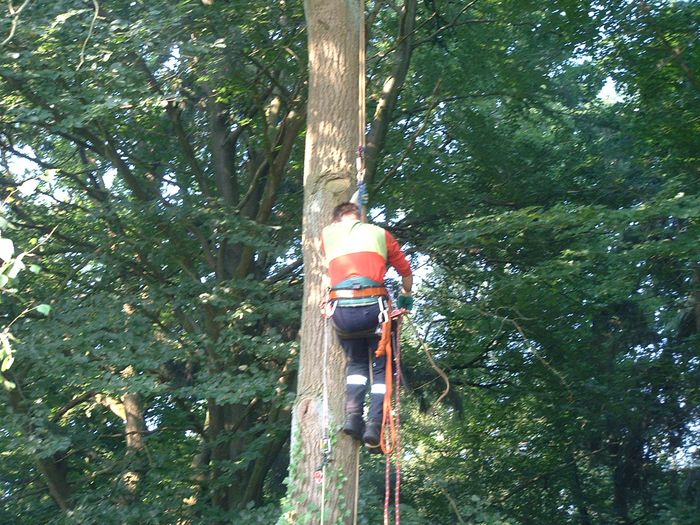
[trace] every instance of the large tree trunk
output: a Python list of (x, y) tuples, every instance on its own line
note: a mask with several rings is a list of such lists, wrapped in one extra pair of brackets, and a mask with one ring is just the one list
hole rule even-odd
[[(289, 504), (280, 522), (298, 524), (321, 523), (320, 509), (324, 509), (324, 524), (352, 523), (355, 494), (357, 444), (338, 430), (344, 416), (345, 359), (330, 326), (328, 336), (329, 347), (327, 372), (329, 399), (330, 435), (333, 441), (332, 453), (323, 484), (315, 481), (313, 476), (322, 459), (321, 455), (323, 391), (324, 322), (320, 315), (319, 304), (324, 295), (325, 271), (320, 245), (320, 231), (329, 221), (334, 206), (350, 197), (355, 187), (354, 159), (358, 141), (358, 63), (360, 11), (361, 2), (357, 0), (305, 0), (305, 9), (308, 31), (309, 67), (309, 90), (304, 179), (303, 249), (305, 276), (300, 359), (297, 396), (293, 412), (290, 472)], [(321, 496), (324, 483), (326, 496), (324, 504)]]
[(572, 487), (572, 493), (574, 504), (578, 511), (580, 525), (592, 525), (592, 522), (586, 501), (586, 497), (580, 477), (578, 464), (574, 454), (569, 450), (568, 457), (571, 465)]
[[(125, 502), (134, 501), (137, 497), (139, 486), (145, 471), (145, 452), (146, 448), (145, 439), (146, 426), (141, 396), (135, 393), (126, 393), (121, 397), (124, 413), (126, 448), (126, 455), (128, 470), (122, 474), (122, 479), (126, 492)], [(135, 375), (134, 367), (130, 365), (122, 373), (123, 377), (128, 378)]]

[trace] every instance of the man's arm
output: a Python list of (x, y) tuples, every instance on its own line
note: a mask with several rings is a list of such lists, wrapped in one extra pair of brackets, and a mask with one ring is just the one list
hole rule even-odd
[(404, 309), (408, 311), (412, 310), (414, 302), (411, 292), (413, 281), (412, 275), (402, 276), (402, 288), (397, 298), (396, 305), (398, 309)]
[(388, 261), (397, 271), (402, 278), (402, 287), (396, 304), (398, 308), (403, 308), (407, 310), (411, 310), (413, 303), (413, 299), (411, 295), (413, 283), (412, 271), (409, 263), (395, 238), (387, 231), (386, 234), (388, 257)]
[(409, 282), (404, 279), (411, 278), (412, 274), (410, 264), (405, 255), (402, 251), (398, 242), (391, 233), (385, 230), (388, 263), (395, 268), (404, 281), (402, 283), (406, 291), (410, 292), (412, 285), (412, 278)]
[(412, 274), (407, 276), (403, 276), (402, 279), (402, 285), (401, 294), (410, 296), (411, 294), (413, 282), (413, 278)]

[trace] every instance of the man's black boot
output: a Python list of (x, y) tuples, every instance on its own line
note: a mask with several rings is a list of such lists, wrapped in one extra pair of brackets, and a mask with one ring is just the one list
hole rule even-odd
[(362, 438), (365, 444), (373, 451), (381, 451), (380, 445), (381, 427), (381, 422), (377, 421), (371, 421), (367, 423), (367, 424)]
[(362, 439), (364, 427), (364, 422), (361, 415), (357, 414), (347, 414), (342, 430), (345, 434), (349, 435), (358, 440)]

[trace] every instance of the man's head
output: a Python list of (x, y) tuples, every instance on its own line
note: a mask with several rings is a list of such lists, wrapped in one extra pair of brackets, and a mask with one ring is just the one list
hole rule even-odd
[(355, 204), (350, 202), (344, 202), (335, 207), (333, 211), (333, 221), (338, 222), (342, 220), (346, 216), (360, 221), (360, 211), (359, 207)]

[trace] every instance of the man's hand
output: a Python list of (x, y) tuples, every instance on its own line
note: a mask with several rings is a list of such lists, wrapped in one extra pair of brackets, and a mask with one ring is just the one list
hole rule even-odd
[(400, 294), (397, 299), (396, 305), (398, 309), (405, 309), (409, 311), (412, 309), (414, 302), (413, 296), (409, 295)]
[(359, 202), (363, 208), (367, 206), (369, 201), (369, 197), (367, 189), (365, 184), (361, 183), (358, 189), (359, 194), (358, 198)]

